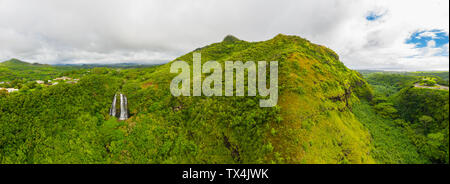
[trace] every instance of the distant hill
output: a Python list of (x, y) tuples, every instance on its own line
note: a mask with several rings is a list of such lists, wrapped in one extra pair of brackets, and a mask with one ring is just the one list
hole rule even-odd
[(154, 66), (154, 65), (141, 64), (129, 63), (107, 64), (67, 64), (53, 65), (34, 63), (30, 63), (13, 58), (13, 59), (8, 60), (0, 63), (0, 81), (9, 81), (17, 79), (38, 80), (42, 80), (54, 78), (64, 72), (75, 70), (84, 69), (88, 69), (100, 67), (113, 68), (142, 68)]
[[(423, 77), (429, 77), (436, 78), (436, 82), (441, 85), (449, 86), (449, 71), (418, 71), (414, 72), (398, 71), (394, 71), (372, 70), (358, 70), (368, 81), (370, 83), (376, 82), (374, 81), (380, 82), (380, 78), (384, 78), (388, 80), (403, 78), (408, 78), (413, 79), (415, 76), (418, 80), (419, 79)], [(372, 79), (376, 78), (375, 81)], [(392, 83), (393, 81), (389, 82)]]
[(6, 61), (0, 62), (0, 67), (5, 67), (19, 69), (27, 69), (27, 67), (50, 67), (50, 65), (44, 64), (34, 63), (30, 63), (13, 58), (13, 59), (8, 60)]
[(63, 71), (69, 71), (75, 69), (74, 67), (58, 67), (45, 64), (34, 63), (30, 63), (16, 59), (11, 59), (0, 63), (0, 81), (10, 81), (19, 79), (34, 80), (40, 80), (49, 79), (56, 76), (60, 75)]
[(25, 62), (14, 58), (9, 60), (8, 60), (0, 63), (1, 66), (5, 66), (20, 65), (29, 65), (30, 63)]
[(151, 67), (160, 64), (148, 64), (130, 63), (118, 63), (114, 64), (57, 64), (53, 66), (66, 66), (84, 68), (84, 69), (91, 68), (101, 67), (112, 68), (138, 68)]

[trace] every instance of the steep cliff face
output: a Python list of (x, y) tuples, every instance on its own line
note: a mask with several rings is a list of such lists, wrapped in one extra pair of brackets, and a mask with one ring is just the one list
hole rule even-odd
[[(150, 83), (158, 88), (142, 89), (154, 93), (159, 90), (162, 96), (158, 97), (159, 101), (165, 99), (165, 103), (171, 104), (170, 113), (178, 116), (172, 125), (182, 127), (184, 131), (178, 131), (178, 136), (183, 138), (192, 145), (195, 152), (184, 152), (185, 158), (191, 162), (222, 163), (367, 163), (374, 162), (369, 154), (371, 145), (370, 140), (370, 135), (354, 117), (351, 110), (352, 104), (357, 103), (360, 97), (370, 98), (371, 92), (366, 83), (358, 73), (345, 67), (335, 52), (323, 46), (317, 45), (297, 36), (278, 35), (271, 40), (259, 42), (248, 42), (240, 40), (233, 36), (227, 36), (223, 42), (212, 44), (195, 50), (174, 60), (180, 60), (188, 62), (192, 68), (193, 52), (201, 53), (202, 63), (209, 61), (217, 61), (223, 65), (225, 61), (279, 61), (279, 97), (277, 106), (270, 108), (262, 108), (257, 105), (261, 96), (253, 97), (163, 97), (169, 94), (160, 91), (169, 91), (169, 82), (176, 74), (170, 74), (169, 69), (172, 62), (158, 68), (144, 83)], [(135, 111), (139, 120), (145, 117), (138, 114), (149, 113), (155, 115), (160, 113), (146, 109), (140, 111), (131, 107), (129, 111)], [(208, 75), (202, 74), (203, 78)]]

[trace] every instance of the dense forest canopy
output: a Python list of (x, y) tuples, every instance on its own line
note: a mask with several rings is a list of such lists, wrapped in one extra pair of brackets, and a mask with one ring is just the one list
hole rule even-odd
[[(448, 163), (449, 153), (449, 102), (448, 79), (449, 72), (363, 72), (367, 80), (374, 89), (374, 97), (372, 101), (373, 109), (378, 115), (384, 118), (385, 124), (390, 124), (389, 129), (395, 129), (402, 133), (395, 137), (405, 136), (409, 137), (409, 141), (413, 143), (417, 152), (428, 161), (424, 163)], [(418, 84), (422, 84), (425, 80), (425, 84), (430, 81), (438, 81), (434, 85), (441, 85), (445, 88), (425, 88)], [(382, 136), (379, 141), (388, 137)], [(389, 143), (383, 141), (383, 145)]]
[[(0, 64), (0, 81), (9, 82), (0, 85), (19, 88), (19, 92), (9, 93), (0, 89), (0, 163), (343, 163), (448, 163), (448, 90), (414, 88), (414, 84), (421, 81), (423, 77), (430, 77), (434, 80), (448, 80), (448, 74), (421, 73), (407, 74), (365, 73), (361, 74), (346, 67), (334, 51), (296, 36), (278, 35), (272, 39), (259, 42), (248, 42), (229, 35), (223, 41), (194, 50), (200, 53), (202, 62), (213, 60), (223, 65), (225, 61), (279, 61), (279, 100), (277, 106), (270, 108), (259, 107), (261, 96), (249, 97), (174, 97), (169, 90), (170, 81), (178, 74), (169, 72), (171, 62), (164, 65), (144, 67), (100, 67), (54, 66), (24, 63), (14, 59)], [(121, 121), (109, 114), (112, 99), (119, 91), (128, 97), (129, 120)], [(75, 83), (61, 82), (57, 85), (37, 84), (36, 80), (49, 80), (62, 76), (80, 79)], [(193, 51), (175, 59), (185, 61), (192, 65)]]

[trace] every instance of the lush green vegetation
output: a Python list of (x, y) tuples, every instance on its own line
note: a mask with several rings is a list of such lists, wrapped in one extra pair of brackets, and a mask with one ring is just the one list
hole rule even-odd
[(376, 113), (368, 102), (362, 100), (362, 103), (355, 105), (354, 110), (355, 115), (365, 127), (367, 127), (372, 136), (373, 140), (372, 156), (376, 159), (378, 163), (395, 164), (401, 163), (402, 164), (408, 164), (429, 163), (428, 159), (424, 156), (419, 154), (417, 148), (409, 137), (405, 129), (396, 124), (396, 121), (389, 118), (383, 118)]
[(408, 87), (416, 83), (420, 83), (424, 85), (432, 86), (435, 84), (443, 85), (444, 86), (449, 86), (449, 72), (390, 72), (370, 71), (360, 71), (371, 85), (373, 87), (377, 94), (381, 94), (387, 96), (389, 96), (397, 92), (406, 87)]
[[(409, 141), (414, 145), (415, 151), (409, 152), (412, 154), (419, 153), (420, 157), (426, 159), (428, 163), (448, 163), (449, 153), (448, 141), (449, 133), (449, 91), (447, 90), (414, 87), (414, 83), (423, 86), (433, 86), (443, 77), (447, 76), (448, 81), (448, 72), (424, 72), (398, 73), (386, 72), (384, 73), (378, 72), (376, 73), (365, 73), (367, 80), (375, 88), (375, 96), (371, 102), (373, 111), (376, 112), (377, 116), (384, 119), (383, 121), (378, 120), (374, 117), (370, 118), (380, 122), (390, 122), (390, 129), (395, 129), (407, 136)], [(377, 137), (382, 140), (388, 140), (390, 136), (385, 133), (377, 135), (377, 130), (369, 130), (377, 142)], [(358, 117), (363, 119), (370, 116), (367, 110), (366, 114), (359, 113), (355, 113)], [(400, 162), (409, 163), (411, 159), (405, 159)], [(370, 129), (375, 126), (367, 123), (366, 126)], [(397, 140), (400, 140), (400, 134), (395, 136)], [(383, 141), (381, 145), (389, 145)], [(396, 143), (392, 139), (390, 143)], [(396, 132), (392, 130), (388, 133)], [(408, 145), (403, 142), (402, 145)], [(414, 158), (409, 155), (408, 158)], [(379, 123), (376, 127), (383, 123)]]
[(35, 63), (30, 63), (18, 60), (19, 59), (11, 59), (11, 60), (0, 62), (0, 87), (22, 89), (22, 87), (26, 87), (26, 89), (31, 89), (37, 87), (35, 80), (41, 80), (47, 83), (48, 80), (54, 79), (58, 77), (66, 76), (74, 78), (80, 78), (88, 74), (94, 69), (99, 70), (102, 68), (113, 68), (117, 69), (138, 68), (151, 67), (152, 65), (124, 64), (100, 65), (93, 64), (87, 65), (47, 65)]
[(444, 71), (442, 72), (411, 72), (407, 73), (407, 75), (418, 76), (430, 76), (436, 78), (436, 82), (441, 85), (449, 86), (449, 73), (448, 71), (444, 72)]
[[(409, 117), (410, 108), (398, 106), (405, 100), (416, 100), (403, 89), (417, 79), (412, 76), (391, 78), (382, 75), (367, 79), (375, 88), (375, 94), (362, 75), (345, 67), (333, 51), (323, 46), (317, 45), (297, 36), (279, 35), (269, 41), (247, 42), (228, 35), (223, 42), (212, 44), (194, 51), (202, 53), (202, 62), (213, 60), (222, 64), (226, 61), (279, 61), (279, 104), (272, 108), (259, 108), (260, 97), (175, 97), (170, 94), (169, 85), (175, 74), (169, 73), (170, 63), (152, 67), (123, 69), (107, 67), (66, 69), (37, 75), (33, 73), (24, 74), (20, 92), (13, 93), (0, 92), (0, 163), (343, 163), (449, 163), (442, 156), (444, 151), (448, 155), (448, 145), (442, 145), (442, 137), (448, 141), (448, 116), (441, 116), (447, 109), (432, 111), (439, 104), (427, 103), (430, 111), (425, 111), (418, 117)], [(108, 115), (113, 96), (119, 91), (127, 96), (130, 118), (124, 122)], [(81, 78), (77, 84), (62, 83), (54, 86), (41, 86), (29, 81), (54, 77), (53, 75)], [(174, 60), (182, 60), (192, 64), (193, 51)], [(28, 63), (21, 71), (38, 70)], [(15, 74), (14, 78), (4, 78), (14, 82), (20, 74)], [(10, 74), (0, 72), (0, 76), (10, 76)], [(380, 88), (393, 86), (384, 92)], [(39, 69), (53, 67), (38, 65)], [(443, 96), (429, 97), (440, 100)], [(7, 71), (20, 71), (10, 67)]]
[(79, 84), (60, 84), (29, 92), (23, 92), (0, 95), (0, 127), (1, 135), (0, 144), (0, 158), (2, 163), (100, 163), (106, 158), (107, 151), (106, 147), (118, 133), (114, 126), (120, 122), (105, 120), (110, 102), (110, 95), (113, 95), (120, 85), (120, 80), (114, 79), (104, 76), (93, 75), (85, 77)]
[(393, 100), (397, 109), (402, 119), (406, 122), (404, 126), (408, 126), (412, 139), (418, 148), (419, 152), (428, 157), (433, 163), (449, 163), (449, 92), (444, 90), (440, 90), (416, 88), (406, 88), (398, 93)]
[(420, 80), (418, 77), (406, 75), (398, 74), (375, 73), (374, 73), (367, 75), (366, 76), (367, 82), (370, 83), (374, 90), (376, 94), (387, 96), (394, 94), (399, 91), (403, 88), (406, 87), (411, 86), (416, 82)]
[(29, 63), (25, 62), (15, 59), (10, 60), (6, 61), (0, 63), (0, 82), (12, 81), (33, 80), (49, 80), (55, 78), (59, 76), (64, 72), (79, 69), (75, 67), (57, 67), (53, 66), (34, 63), (34, 64)]

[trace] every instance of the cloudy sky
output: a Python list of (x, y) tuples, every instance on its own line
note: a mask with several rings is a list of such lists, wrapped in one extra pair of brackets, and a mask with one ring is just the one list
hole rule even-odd
[(223, 0), (38, 0), (0, 0), (0, 61), (12, 58), (18, 58), (26, 61), (52, 64), (73, 63), (121, 63), (125, 62), (146, 63), (163, 63), (172, 60), (178, 56), (202, 46), (221, 41), (226, 35), (231, 34), (246, 41), (260, 41), (270, 39), (279, 33), (301, 36), (315, 43), (327, 46), (339, 54), (342, 62), (352, 69), (432, 70), (449, 70), (449, 0), (443, 0)]

